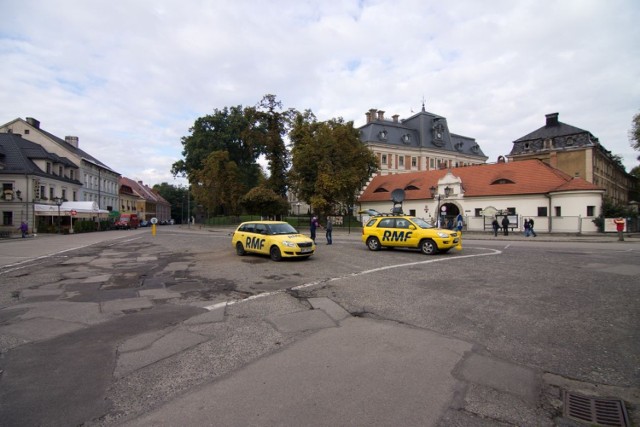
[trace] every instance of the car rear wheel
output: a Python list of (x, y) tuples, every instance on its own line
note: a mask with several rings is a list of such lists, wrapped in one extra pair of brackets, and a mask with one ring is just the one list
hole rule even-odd
[(369, 237), (367, 240), (367, 244), (368, 248), (372, 251), (376, 251), (381, 249), (381, 245), (379, 240), (375, 237)]
[(237, 242), (236, 247), (236, 251), (237, 255), (242, 256), (246, 254), (246, 251), (245, 251), (243, 246), (241, 242)]
[(277, 246), (272, 246), (270, 250), (270, 256), (273, 261), (280, 261), (282, 258), (280, 250)]
[(429, 239), (425, 239), (421, 241), (420, 245), (420, 249), (424, 254), (429, 255), (434, 254), (438, 252), (437, 246), (433, 240)]

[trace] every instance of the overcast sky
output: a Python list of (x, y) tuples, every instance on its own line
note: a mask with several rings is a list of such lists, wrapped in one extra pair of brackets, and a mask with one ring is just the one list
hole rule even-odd
[(430, 0), (277, 1), (141, 0), (1, 0), (0, 54), (2, 61), (0, 123), (31, 116), (39, 120), (42, 128), (62, 138), (77, 135), (82, 149), (123, 175), (151, 185), (162, 182), (178, 185), (170, 173), (171, 165), (182, 157), (181, 137), (186, 136), (195, 120), (225, 106), (254, 105), (266, 94), (275, 94), (286, 108), (311, 109), (320, 120), (341, 117), (363, 126), (367, 109), (375, 108), (406, 118), (419, 111), (424, 97), (427, 111), (446, 117), (451, 132), (475, 138), (491, 163), (510, 152), (513, 141), (545, 125), (545, 114), (558, 112), (560, 121), (590, 131), (611, 153), (621, 155), (628, 171), (638, 163), (628, 137), (634, 115), (640, 112), (640, 2), (636, 0), (489, 0), (434, 1)]

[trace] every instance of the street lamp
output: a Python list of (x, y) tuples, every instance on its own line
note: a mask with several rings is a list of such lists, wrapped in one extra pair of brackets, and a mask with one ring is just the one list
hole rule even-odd
[(300, 207), (301, 203), (299, 202), (296, 203), (297, 209), (297, 224), (299, 228), (300, 222)]
[(57, 205), (58, 209), (58, 221), (57, 219), (58, 225), (58, 234), (61, 234), (60, 217), (60, 207), (63, 202), (63, 199), (59, 197), (54, 197), (53, 200), (56, 205)]
[(440, 227), (441, 221), (441, 217), (440, 204), (441, 200), (445, 199), (450, 196), (452, 192), (452, 188), (448, 187), (448, 186), (444, 188), (446, 194), (442, 195), (438, 193), (438, 188), (434, 186), (430, 187), (431, 197), (437, 200), (436, 219), (436, 227)]

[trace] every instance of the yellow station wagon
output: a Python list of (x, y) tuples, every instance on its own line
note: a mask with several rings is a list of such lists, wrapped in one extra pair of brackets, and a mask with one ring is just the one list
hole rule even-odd
[(232, 242), (237, 254), (242, 256), (249, 252), (268, 255), (275, 261), (279, 261), (283, 258), (309, 258), (315, 251), (316, 247), (314, 242), (308, 237), (301, 234), (292, 226), (288, 222), (272, 221), (253, 221), (242, 223), (234, 232), (232, 238)]
[(362, 233), (362, 240), (371, 251), (379, 251), (382, 247), (393, 248), (399, 247), (420, 249), (424, 254), (447, 253), (451, 248), (461, 245), (461, 234), (455, 231), (437, 228), (420, 218), (402, 215), (379, 215), (371, 218), (363, 228)]

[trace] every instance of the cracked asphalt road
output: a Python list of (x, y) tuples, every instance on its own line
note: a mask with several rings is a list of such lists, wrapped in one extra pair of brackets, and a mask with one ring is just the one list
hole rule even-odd
[[(314, 333), (314, 328), (284, 330), (269, 319), (313, 309), (308, 299), (326, 298), (352, 315), (415, 328), (470, 343), (477, 355), (533, 369), (542, 378), (538, 401), (513, 404), (534, 425), (561, 419), (557, 393), (566, 387), (592, 393), (603, 390), (626, 401), (637, 423), (640, 342), (638, 244), (527, 241), (506, 243), (497, 241), (465, 242), (464, 251), (431, 257), (405, 250), (369, 252), (356, 235), (335, 233), (334, 246), (322, 246), (310, 260), (275, 263), (260, 256), (238, 257), (231, 247), (227, 230), (202, 231), (160, 227), (156, 237), (145, 231), (104, 233), (104, 240), (69, 252), (59, 252), (60, 239), (69, 239), (69, 247), (77, 247), (83, 236), (53, 236), (36, 243), (42, 246), (51, 245), (50, 256), (17, 262), (0, 270), (0, 396), (0, 417), (5, 425), (113, 425), (143, 414), (195, 389), (225, 377)], [(483, 425), (480, 421), (490, 419), (506, 425), (527, 425), (495, 401), (508, 401), (504, 392), (470, 381), (440, 418), (441, 425)], [(1, 243), (0, 251), (11, 251), (14, 256), (31, 242)]]

